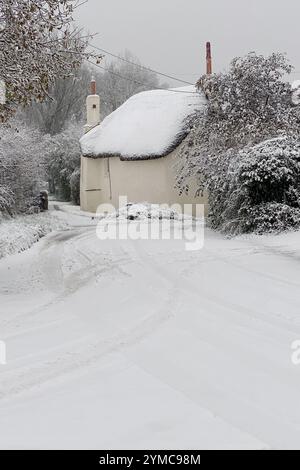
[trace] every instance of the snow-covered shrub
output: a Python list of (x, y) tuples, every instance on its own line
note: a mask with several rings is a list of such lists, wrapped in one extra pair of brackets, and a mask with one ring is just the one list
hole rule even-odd
[(273, 202), (263, 203), (248, 209), (247, 217), (244, 216), (241, 223), (241, 232), (255, 232), (261, 234), (267, 232), (279, 232), (290, 229), (300, 228), (300, 209), (298, 208), (292, 207), (286, 204)]
[(47, 155), (47, 161), (46, 165), (47, 177), (49, 181), (50, 191), (52, 193), (61, 200), (70, 201), (72, 197), (71, 188), (71, 178), (75, 171), (80, 171), (80, 159), (81, 153), (79, 145), (79, 139), (82, 132), (82, 127), (74, 124), (69, 124), (69, 126), (61, 133), (51, 137)]
[[(82, 126), (72, 124), (60, 134), (52, 136), (45, 135), (36, 130), (29, 127), (18, 121), (13, 121), (10, 126), (0, 126), (0, 189), (0, 212), (15, 213), (26, 212), (35, 202), (40, 190), (44, 188), (45, 180), (49, 180), (50, 191), (65, 200), (71, 200), (71, 178), (74, 173), (80, 171), (80, 157), (79, 138)], [(78, 199), (75, 188), (76, 184), (74, 175), (73, 189), (74, 197)]]
[(300, 143), (296, 140), (283, 137), (266, 141), (251, 148), (240, 151), (238, 159), (241, 162), (238, 168), (237, 185), (241, 190), (246, 192), (248, 198), (251, 205), (256, 205), (265, 202), (270, 202), (275, 201), (281, 203), (286, 203), (292, 206), (299, 207), (300, 173)]
[(70, 178), (71, 200), (71, 202), (76, 205), (80, 205), (80, 170), (79, 168), (75, 170), (74, 170)]
[(226, 172), (211, 179), (209, 183), (211, 204), (213, 205), (210, 216), (214, 227), (231, 233), (253, 231), (262, 231), (264, 226), (267, 231), (285, 229), (284, 222), (287, 227), (296, 227), (300, 208), (300, 144), (297, 139), (289, 137), (283, 137), (265, 141), (257, 145), (243, 149), (234, 156), (223, 161)]
[(185, 220), (183, 219), (191, 220), (193, 217), (182, 213), (175, 208), (160, 206), (162, 205), (143, 202), (145, 203), (129, 203), (125, 206), (120, 208), (116, 212), (109, 215), (108, 218), (115, 218), (132, 220), (145, 221), (149, 219), (156, 220)]
[(7, 215), (5, 214), (12, 215), (13, 211), (14, 200), (12, 192), (8, 187), (2, 186), (0, 184), (0, 217), (1, 215), (2, 214)]

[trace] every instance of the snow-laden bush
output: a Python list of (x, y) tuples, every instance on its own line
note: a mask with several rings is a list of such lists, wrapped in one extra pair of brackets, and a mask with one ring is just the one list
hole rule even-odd
[(7, 187), (3, 186), (0, 185), (0, 217), (1, 219), (1, 214), (6, 215), (12, 215), (13, 212), (14, 200), (12, 191)]
[(27, 212), (35, 204), (41, 189), (45, 189), (45, 181), (49, 181), (51, 192), (62, 199), (79, 203), (80, 152), (79, 143), (79, 138), (81, 131), (81, 127), (77, 125), (70, 125), (60, 134), (52, 136), (46, 135), (25, 125), (21, 121), (13, 120), (9, 126), (0, 126), (0, 214), (15, 214)]
[(79, 168), (75, 170), (74, 170), (70, 178), (71, 200), (71, 202), (76, 205), (80, 205), (80, 168)]
[[(57, 134), (51, 137), (46, 159), (46, 170), (50, 188), (50, 192), (58, 198), (62, 200), (69, 201), (73, 198), (72, 194), (71, 181), (72, 175), (74, 176), (73, 181), (73, 192), (75, 199), (75, 181), (76, 177), (74, 172), (80, 172), (80, 159), (81, 153), (79, 143), (79, 139), (82, 133), (82, 129), (79, 125), (70, 123), (68, 127), (59, 134)], [(77, 176), (77, 184), (78, 182), (78, 174)]]
[(270, 202), (268, 203), (263, 203), (248, 209), (247, 218), (245, 213), (243, 219), (242, 232), (255, 232), (260, 234), (268, 232), (279, 232), (290, 229), (300, 228), (300, 209), (281, 203)]
[(212, 223), (214, 227), (230, 232), (264, 231), (279, 230), (298, 226), (300, 203), (300, 143), (297, 139), (289, 137), (282, 137), (265, 141), (255, 146), (246, 148), (238, 152), (235, 158), (229, 158), (223, 163), (227, 171), (223, 175), (223, 179), (219, 174), (209, 182), (211, 204), (213, 205), (211, 212)]
[(299, 204), (300, 144), (296, 139), (282, 137), (266, 141), (251, 148), (243, 150), (239, 153), (240, 164), (238, 170), (238, 179), (237, 183), (241, 190), (245, 190), (251, 204), (254, 205), (264, 202), (269, 202), (273, 201), (285, 203), (298, 207)]
[(176, 207), (168, 207), (163, 205), (147, 203), (145, 202), (143, 203), (130, 203), (113, 213), (107, 216), (108, 218), (115, 219), (115, 218), (132, 220), (145, 221), (150, 219), (155, 220), (177, 220), (181, 221), (185, 220), (192, 220), (192, 216), (185, 214), (180, 211), (176, 210)]

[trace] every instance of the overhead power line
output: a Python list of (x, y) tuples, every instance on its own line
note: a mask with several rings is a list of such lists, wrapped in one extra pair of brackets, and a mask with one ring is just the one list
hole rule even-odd
[[(122, 79), (129, 81), (142, 86), (148, 88), (147, 84), (134, 79), (122, 75), (109, 69), (98, 64), (93, 63), (92, 61), (88, 60), (88, 62), (94, 66)], [(168, 91), (174, 93), (195, 94), (199, 94), (195, 91), (196, 92), (192, 92), (183, 90), (170, 89), (167, 89), (156, 87), (152, 89), (159, 90), (163, 90)]]
[(134, 62), (127, 59), (123, 57), (106, 50), (98, 47), (92, 44), (89, 44), (91, 47), (111, 56), (127, 63), (156, 74), (185, 84), (190, 85), (195, 85), (192, 83), (178, 78), (158, 71)]

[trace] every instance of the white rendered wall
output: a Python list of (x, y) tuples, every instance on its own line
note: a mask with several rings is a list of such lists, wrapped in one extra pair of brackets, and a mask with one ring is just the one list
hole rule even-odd
[(82, 157), (81, 178), (81, 209), (87, 211), (95, 213), (99, 204), (108, 203), (113, 205), (118, 209), (119, 196), (127, 196), (128, 201), (133, 203), (142, 202), (156, 203), (160, 204), (165, 203), (170, 205), (175, 203), (184, 204), (198, 203), (207, 205), (207, 195), (195, 197), (195, 188), (191, 188), (189, 195), (179, 195), (178, 190), (174, 189), (175, 177), (174, 165), (177, 152), (176, 150), (166, 157), (152, 160), (134, 161), (122, 161), (117, 157), (104, 158), (94, 159)]

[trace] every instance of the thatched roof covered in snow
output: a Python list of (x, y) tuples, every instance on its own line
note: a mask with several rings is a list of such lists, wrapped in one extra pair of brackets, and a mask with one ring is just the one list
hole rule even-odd
[(111, 156), (117, 156), (124, 160), (142, 160), (159, 158), (167, 155), (175, 149), (183, 140), (189, 132), (188, 118), (197, 111), (204, 109), (206, 102), (204, 95), (192, 86), (168, 90), (155, 90), (138, 93), (130, 98), (114, 112), (105, 118), (102, 123), (83, 136), (80, 142), (83, 155), (92, 158), (101, 158)]

